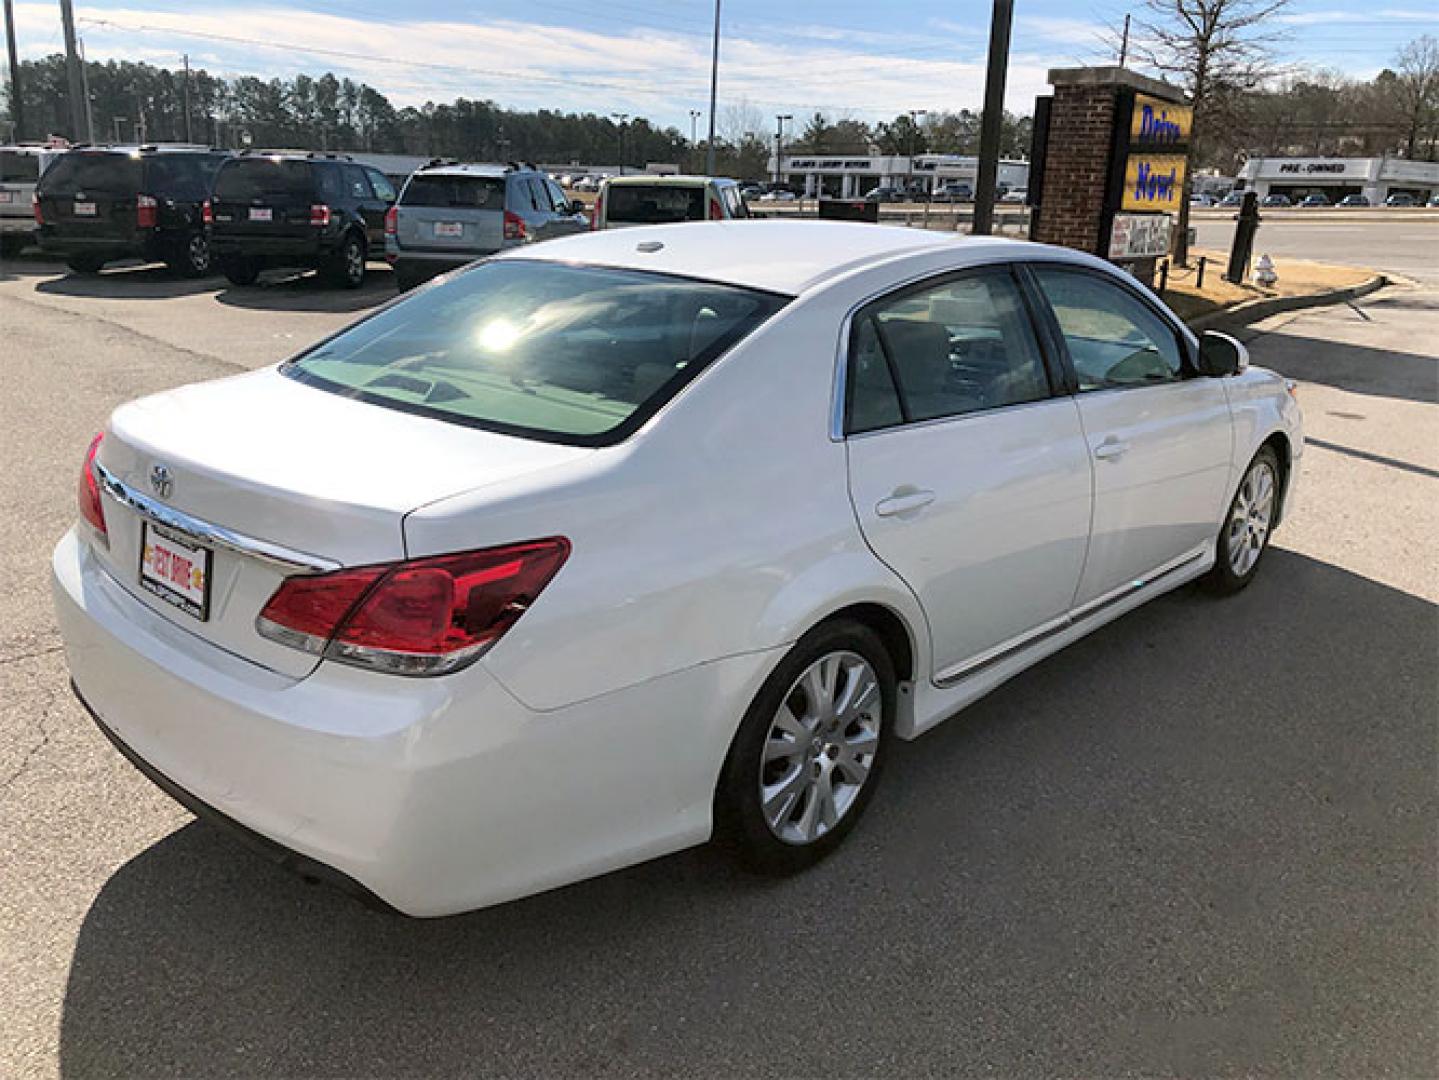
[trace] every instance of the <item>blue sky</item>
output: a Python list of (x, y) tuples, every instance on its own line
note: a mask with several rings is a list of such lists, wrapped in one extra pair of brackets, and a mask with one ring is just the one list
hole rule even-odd
[[(203, 3), (138, 0), (75, 0), (79, 28), (91, 59), (128, 58), (177, 67), (180, 53), (215, 73), (277, 75), (329, 70), (369, 82), (403, 105), (465, 97), (489, 98), (508, 106), (643, 115), (688, 131), (691, 109), (706, 109), (713, 4), (708, 0), (496, 0), (482, 4), (408, 0), (309, 0), (297, 4), (262, 0), (207, 0)], [(981, 100), (989, 10), (988, 3), (939, 4), (896, 0), (724, 0), (718, 123), (722, 133), (772, 129), (776, 112), (880, 119), (906, 110), (975, 108)], [(1439, 35), (1439, 6), (1406, 0), (1373, 9), (1326, 0), (1298, 0), (1274, 23), (1289, 36), (1279, 52), (1285, 62), (1369, 77), (1385, 65), (1403, 43), (1423, 33)], [(1017, 0), (1007, 105), (1027, 113), (1049, 67), (1105, 62), (1103, 31), (1137, 6), (1113, 0)], [(44, 55), (62, 48), (58, 4), (51, 0), (16, 0), (19, 43), (24, 56)]]

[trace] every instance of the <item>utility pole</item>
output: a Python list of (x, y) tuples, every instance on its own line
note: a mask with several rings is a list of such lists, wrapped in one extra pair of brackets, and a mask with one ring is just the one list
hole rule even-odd
[(794, 119), (791, 114), (776, 115), (777, 125), (775, 167), (775, 183), (778, 187), (782, 182), (783, 127), (785, 122)]
[(621, 176), (623, 176), (625, 167), (624, 160), (624, 127), (625, 123), (629, 118), (629, 114), (619, 113), (612, 113), (610, 117), (616, 121), (617, 127), (619, 158), (619, 171)]
[(706, 158), (706, 171), (708, 175), (714, 175), (716, 168), (715, 126), (716, 122), (718, 65), (721, 16), (721, 0), (715, 0), (715, 10), (712, 55), (707, 149)]
[(192, 143), (191, 94), (190, 86), (191, 76), (188, 58), (188, 54), (182, 55), (183, 75), (182, 93), (184, 116), (184, 136), (186, 143)]
[(988, 67), (981, 125), (980, 148), (971, 233), (975, 235), (990, 235), (992, 228), (1003, 118), (1006, 75), (1013, 14), (1013, 0), (994, 0), (988, 54)]
[(13, 140), (18, 143), (24, 136), (23, 102), (22, 98), (13, 9), (13, 0), (2, 0), (6, 25), (6, 35), (8, 51), (10, 88), (9, 101), (9, 108), (13, 132)]
[(88, 82), (88, 67), (83, 38), (77, 38), (77, 42), (81, 61), (80, 67), (85, 119), (86, 141), (92, 146), (95, 142), (95, 135), (91, 97)]
[(1126, 65), (1129, 43), (1131, 20), (1131, 15), (1127, 13), (1124, 18), (1120, 53), (1118, 66), (1124, 68)]
[(918, 119), (928, 115), (928, 110), (909, 110), (908, 114), (911, 122), (906, 141), (907, 160), (906, 199), (911, 195), (914, 181), (913, 176), (913, 167), (914, 145), (915, 136), (918, 131)]
[(70, 103), (71, 133), (72, 140), (80, 141), (84, 130), (84, 102), (81, 68), (77, 47), (73, 13), (71, 0), (60, 0), (64, 41), (66, 52), (68, 83)]
[(697, 123), (698, 119), (702, 114), (700, 110), (690, 109), (689, 114), (691, 121), (691, 139), (690, 154), (691, 168), (693, 168), (695, 163), (695, 154), (697, 143)]

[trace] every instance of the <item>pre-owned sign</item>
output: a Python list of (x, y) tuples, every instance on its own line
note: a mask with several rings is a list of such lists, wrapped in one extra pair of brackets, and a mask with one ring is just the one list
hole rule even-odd
[(1139, 152), (1129, 154), (1126, 164), (1124, 184), (1120, 208), (1124, 210), (1143, 211), (1176, 212), (1180, 208), (1187, 167), (1187, 156), (1183, 154), (1156, 154)]

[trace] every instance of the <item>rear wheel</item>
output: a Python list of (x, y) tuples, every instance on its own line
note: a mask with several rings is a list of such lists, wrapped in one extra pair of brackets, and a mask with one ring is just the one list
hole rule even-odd
[(861, 624), (845, 620), (822, 625), (800, 640), (764, 684), (742, 721), (726, 760), (715, 799), (716, 838), (752, 868), (769, 873), (791, 873), (814, 864), (839, 845), (858, 820), (872, 796), (886, 752), (896, 707), (896, 679), (892, 661), (875, 632)]
[(257, 279), (260, 269), (259, 263), (255, 259), (235, 258), (221, 259), (220, 268), (225, 277), (234, 285), (243, 287), (252, 285)]
[(324, 276), (332, 284), (342, 288), (354, 289), (362, 286), (365, 275), (365, 248), (360, 238), (353, 233), (348, 235), (330, 259), (324, 270)]
[(1218, 538), (1216, 564), (1203, 580), (1206, 588), (1218, 594), (1235, 593), (1247, 586), (1255, 575), (1271, 535), (1279, 497), (1280, 468), (1277, 455), (1271, 447), (1265, 446), (1256, 454), (1236, 492)]
[(104, 259), (96, 256), (84, 255), (76, 255), (67, 259), (67, 265), (72, 272), (79, 275), (93, 275), (98, 273), (104, 264)]
[(183, 277), (198, 278), (206, 276), (211, 272), (211, 255), (209, 241), (203, 232), (194, 232), (178, 240), (170, 257), (166, 261), (171, 271)]

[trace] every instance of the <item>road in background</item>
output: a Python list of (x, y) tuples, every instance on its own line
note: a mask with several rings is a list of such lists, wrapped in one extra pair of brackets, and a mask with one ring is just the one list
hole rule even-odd
[[(1439, 285), (1439, 214), (1425, 212), (1383, 211), (1345, 213), (1322, 211), (1296, 211), (1286, 214), (1261, 211), (1261, 224), (1255, 240), (1254, 253), (1256, 260), (1262, 253), (1352, 266), (1372, 267)], [(1230, 251), (1235, 226), (1230, 212), (1222, 216), (1210, 212), (1195, 215), (1192, 224), (1197, 230), (1198, 247)]]
[[(1250, 341), (1255, 359), (1297, 377), (1314, 439), (1303, 460), (1299, 502), (1250, 590), (1222, 602), (1186, 588), (1135, 612), (1028, 672), (917, 743), (898, 746), (878, 798), (845, 847), (812, 872), (784, 881), (752, 879), (704, 848), (474, 915), (422, 923), (386, 917), (272, 868), (161, 796), (112, 750), (72, 699), (47, 594), (49, 551), (74, 517), (74, 482), (83, 448), (114, 406), (139, 394), (272, 363), (389, 296), (386, 273), (360, 294), (330, 292), (305, 279), (253, 290), (171, 280), (152, 268), (76, 280), (33, 262), (0, 279), (6, 387), (0, 403), (0, 928), (0, 1072), (8, 1077), (408, 1075), (618, 1076), (1251, 1075), (1435, 1076), (1439, 1071), (1436, 880), (1439, 431), (1439, 303), (1434, 292), (1389, 289), (1357, 305), (1275, 319)], [(1343, 255), (1371, 257), (1353, 240)]]

